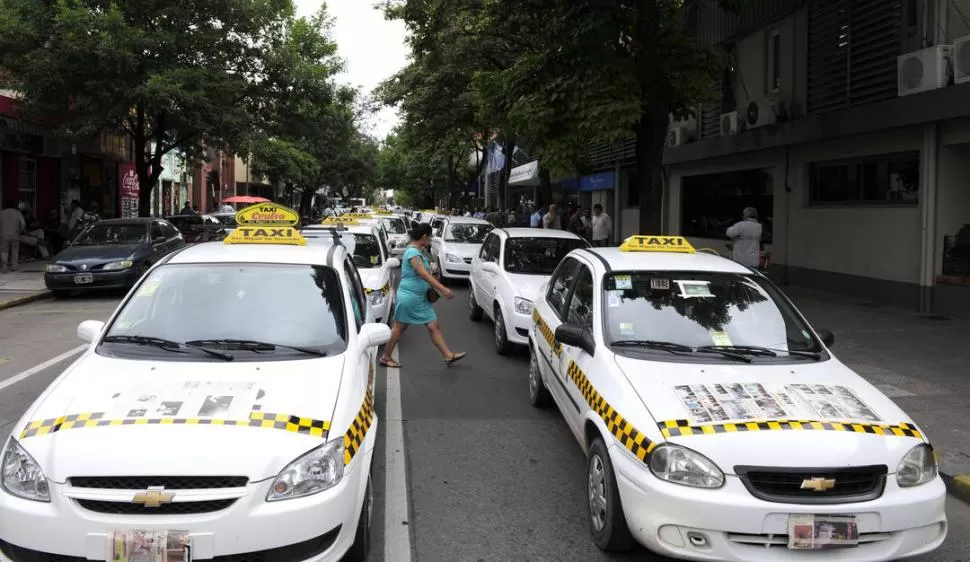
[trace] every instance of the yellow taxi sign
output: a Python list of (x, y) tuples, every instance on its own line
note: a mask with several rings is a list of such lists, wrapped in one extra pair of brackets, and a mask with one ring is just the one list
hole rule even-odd
[(240, 226), (231, 231), (223, 243), (232, 245), (255, 244), (290, 245), (303, 246), (307, 244), (306, 240), (295, 226)]
[(273, 203), (258, 203), (249, 206), (237, 212), (235, 216), (237, 225), (241, 227), (246, 226), (294, 226), (298, 225), (300, 221), (300, 217), (299, 213), (292, 209)]
[(696, 251), (686, 238), (679, 236), (645, 236), (635, 235), (626, 239), (619, 247), (620, 251), (627, 252), (650, 252), (673, 253), (695, 253)]
[(390, 211), (381, 209), (383, 210), (379, 210), (374, 214), (381, 215), (390, 215), (394, 214)]
[(358, 219), (354, 217), (349, 217), (346, 215), (336, 217), (338, 216), (331, 216), (324, 219), (321, 224), (328, 225), (335, 225), (339, 224), (346, 225), (358, 225), (359, 223)]
[(342, 218), (357, 219), (370, 219), (374, 217), (368, 213), (346, 213), (340, 216)]

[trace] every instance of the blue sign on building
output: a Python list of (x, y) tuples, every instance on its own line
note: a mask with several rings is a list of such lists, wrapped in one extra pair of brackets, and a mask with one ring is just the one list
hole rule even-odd
[(615, 188), (615, 171), (606, 171), (598, 173), (584, 176), (579, 180), (579, 190), (585, 192), (605, 190), (610, 190)]
[(564, 178), (562, 181), (563, 191), (576, 191), (579, 187), (579, 182), (577, 178)]

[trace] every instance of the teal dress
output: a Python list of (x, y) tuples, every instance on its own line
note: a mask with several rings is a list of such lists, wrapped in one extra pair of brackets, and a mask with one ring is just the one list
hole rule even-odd
[(396, 295), (396, 307), (394, 316), (395, 320), (404, 324), (420, 324), (425, 325), (437, 320), (436, 312), (427, 298), (427, 292), (430, 287), (429, 283), (420, 277), (411, 264), (411, 259), (417, 257), (421, 259), (426, 270), (430, 271), (430, 264), (423, 252), (412, 246), (408, 246), (402, 257), (401, 278)]

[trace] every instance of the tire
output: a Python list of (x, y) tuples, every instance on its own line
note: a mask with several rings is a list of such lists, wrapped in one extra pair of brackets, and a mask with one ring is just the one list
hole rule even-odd
[(474, 295), (474, 286), (470, 284), (468, 302), (468, 307), (469, 319), (474, 322), (480, 321), (483, 317), (483, 309), (478, 304)]
[(552, 398), (548, 390), (543, 383), (537, 356), (534, 347), (530, 345), (529, 386), (529, 393), (530, 403), (537, 408), (548, 408), (552, 402)]
[(496, 352), (500, 355), (508, 355), (512, 349), (512, 345), (508, 339), (503, 315), (500, 306), (496, 305), (495, 310), (494, 333), (494, 340)]
[(342, 559), (343, 562), (365, 562), (371, 549), (371, 519), (373, 511), (373, 495), (372, 480), (369, 474), (367, 485), (353, 544)]
[(606, 445), (598, 436), (593, 442), (587, 453), (587, 508), (590, 519), (590, 527), (591, 537), (595, 545), (600, 549), (607, 552), (621, 552), (631, 550), (635, 542), (630, 532), (624, 515), (615, 475)]
[(71, 294), (71, 292), (67, 290), (62, 290), (53, 290), (51, 291), (55, 299), (59, 300), (68, 298)]

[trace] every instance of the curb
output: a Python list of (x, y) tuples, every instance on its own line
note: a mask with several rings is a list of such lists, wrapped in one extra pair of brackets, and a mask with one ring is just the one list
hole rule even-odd
[(940, 474), (943, 479), (949, 494), (966, 503), (970, 504), (970, 475), (951, 475), (941, 472)]
[(35, 293), (13, 298), (5, 301), (0, 301), (0, 310), (3, 310), (26, 304), (47, 298), (53, 295), (51, 292), (46, 290), (41, 292)]

